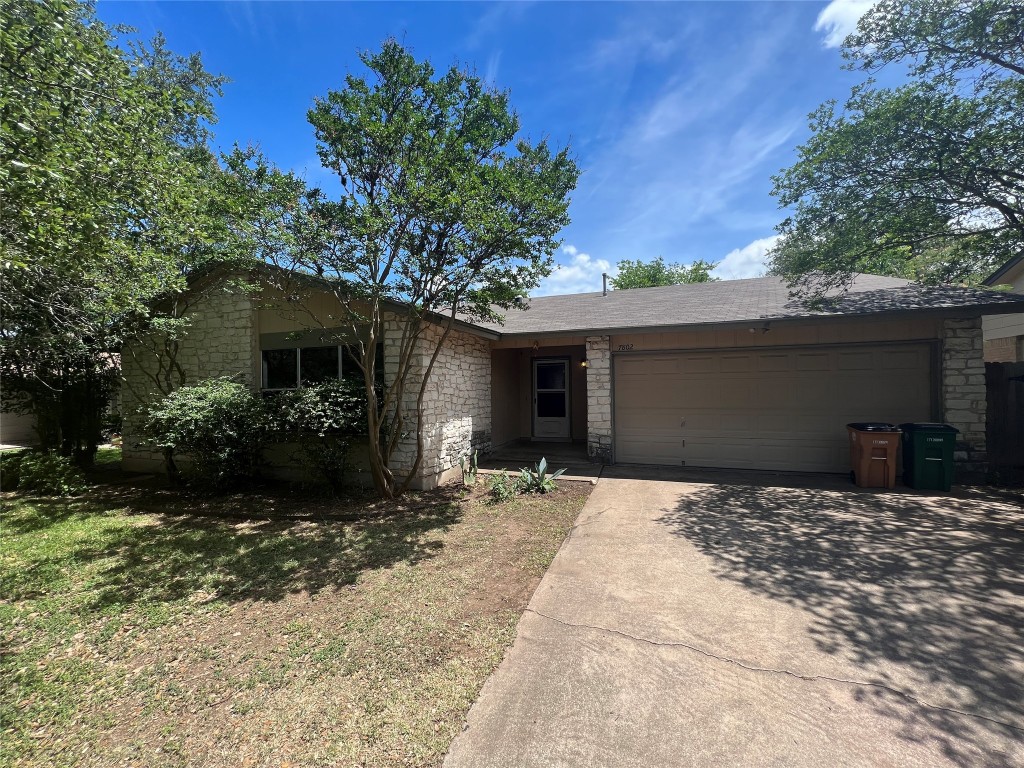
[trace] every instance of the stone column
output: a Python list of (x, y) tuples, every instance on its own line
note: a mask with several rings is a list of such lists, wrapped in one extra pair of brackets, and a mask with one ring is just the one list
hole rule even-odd
[(591, 336), (586, 338), (587, 356), (587, 374), (586, 378), (587, 398), (587, 452), (591, 461), (601, 463), (611, 463), (612, 457), (611, 363), (610, 342), (608, 336)]
[(982, 479), (987, 469), (986, 438), (986, 391), (981, 318), (944, 320), (943, 327), (942, 363), (942, 384), (941, 388), (943, 420), (959, 430), (955, 456), (958, 477), (962, 479)]

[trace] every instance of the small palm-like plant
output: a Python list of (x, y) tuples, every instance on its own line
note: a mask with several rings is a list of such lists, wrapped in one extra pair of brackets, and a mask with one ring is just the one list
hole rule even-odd
[(521, 493), (547, 493), (557, 489), (556, 479), (564, 473), (566, 469), (560, 469), (548, 474), (546, 458), (542, 458), (534, 469), (522, 468), (517, 483)]
[(474, 486), (478, 478), (478, 451), (474, 450), (469, 457), (465, 457), (460, 460), (460, 466), (463, 476), (463, 482), (465, 486)]

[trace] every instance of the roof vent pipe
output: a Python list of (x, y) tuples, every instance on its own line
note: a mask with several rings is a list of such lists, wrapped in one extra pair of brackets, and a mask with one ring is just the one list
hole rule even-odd
[(602, 273), (603, 285), (603, 296), (607, 296), (608, 290), (607, 284), (608, 282), (608, 273)]

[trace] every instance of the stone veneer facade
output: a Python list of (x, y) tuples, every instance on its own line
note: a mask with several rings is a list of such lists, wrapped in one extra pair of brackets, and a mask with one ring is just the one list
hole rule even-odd
[[(424, 399), (424, 456), (414, 486), (427, 488), (459, 475), (459, 461), (476, 450), (485, 453), (491, 448), (491, 343), (485, 338), (460, 330), (452, 330), (437, 360)], [(981, 320), (977, 318), (942, 321), (940, 392), (941, 418), (959, 430), (956, 454), (959, 479), (975, 479), (986, 470), (986, 394)], [(181, 344), (180, 360), (191, 383), (210, 377), (230, 376), (255, 388), (259, 386), (259, 341), (256, 303), (247, 297), (220, 291), (202, 299), (192, 310), (193, 322)], [(611, 463), (613, 454), (611, 345), (609, 336), (588, 336), (586, 342), (587, 453), (593, 462)], [(147, 371), (152, 371), (156, 359), (141, 345), (123, 350), (122, 365), (125, 382), (121, 395), (124, 424), (124, 464), (127, 469), (154, 471), (163, 466), (159, 454), (142, 446), (138, 431), (138, 405), (159, 395)], [(413, 431), (416, 390), (431, 353), (429, 341), (437, 338), (442, 329), (431, 325), (414, 362), (404, 406), (409, 417), (406, 433), (391, 463), (398, 473), (410, 469), (415, 450)], [(386, 380), (390, 380), (396, 370), (400, 330), (399, 321), (393, 317), (385, 321), (384, 359)]]
[[(193, 320), (179, 344), (178, 361), (186, 373), (186, 384), (192, 384), (207, 378), (228, 377), (255, 388), (259, 357), (258, 340), (255, 332), (256, 308), (252, 298), (227, 291), (219, 291), (203, 297), (192, 307), (187, 316)], [(161, 470), (163, 463), (160, 453), (145, 447), (140, 435), (140, 407), (159, 398), (160, 393), (151, 376), (157, 367), (156, 356), (141, 343), (123, 348), (121, 359), (123, 382), (120, 395), (123, 438), (123, 467), (129, 470), (148, 471)]]
[(967, 480), (981, 478), (987, 469), (986, 437), (986, 386), (983, 350), (982, 322), (980, 318), (967, 319), (947, 319), (943, 323), (941, 387), (942, 420), (959, 430), (955, 456), (958, 478)]
[[(424, 398), (424, 455), (414, 487), (432, 487), (459, 474), (459, 462), (476, 450), (485, 453), (491, 448), (491, 357), (488, 339), (453, 329), (439, 355)], [(220, 291), (198, 301), (190, 312), (192, 323), (180, 344), (179, 360), (186, 373), (186, 384), (209, 378), (228, 376), (253, 388), (259, 388), (260, 354), (256, 301), (248, 297)], [(140, 406), (161, 396), (150, 375), (156, 366), (156, 357), (141, 344), (126, 347), (121, 355), (124, 383), (121, 392), (121, 409), (123, 417), (123, 465), (127, 470), (160, 471), (163, 466), (161, 455), (145, 446), (140, 435)], [(411, 432), (415, 417), (415, 395), (431, 353), (427, 343), (440, 337), (441, 329), (430, 325), (414, 361), (405, 402), (408, 432), (391, 462), (399, 474), (411, 467), (415, 450), (415, 438)], [(385, 379), (390, 382), (396, 369), (400, 332), (397, 319), (385, 321)]]
[[(427, 489), (459, 475), (461, 461), (475, 450), (483, 454), (491, 448), (491, 356), (489, 340), (476, 335), (453, 329), (446, 340), (433, 367), (422, 405), (424, 453), (414, 486)], [(438, 326), (427, 326), (410, 370), (405, 398), (406, 428), (390, 464), (396, 473), (408, 472), (413, 463), (416, 449), (415, 432), (416, 395), (436, 342), (443, 332)], [(385, 381), (391, 381), (397, 371), (401, 330), (398, 319), (385, 321)]]
[(587, 452), (591, 462), (612, 463), (612, 414), (611, 353), (609, 336), (590, 336), (586, 338), (587, 372), (586, 386), (587, 396)]

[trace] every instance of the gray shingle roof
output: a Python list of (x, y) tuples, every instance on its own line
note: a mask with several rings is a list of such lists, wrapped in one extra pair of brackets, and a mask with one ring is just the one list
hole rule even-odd
[(1024, 311), (1024, 295), (950, 286), (924, 286), (893, 278), (859, 274), (848, 293), (829, 302), (823, 310), (815, 312), (790, 298), (788, 288), (781, 278), (769, 277), (618, 291), (552, 296), (531, 299), (527, 310), (508, 310), (504, 324), (477, 323), (481, 327), (506, 335), (550, 333), (587, 333), (635, 328), (667, 327), (806, 317), (827, 317), (926, 310), (991, 308), (992, 312)]

